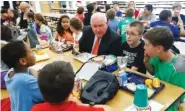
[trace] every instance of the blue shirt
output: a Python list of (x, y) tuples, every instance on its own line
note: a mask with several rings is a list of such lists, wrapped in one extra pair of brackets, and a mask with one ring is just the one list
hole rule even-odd
[(179, 39), (179, 36), (180, 32), (177, 27), (174, 26), (168, 23), (161, 21), (154, 21), (156, 22), (152, 22), (150, 25), (150, 27), (162, 26), (166, 26), (167, 27), (171, 30), (173, 34), (175, 39)]
[(118, 28), (118, 25), (119, 21), (115, 19), (111, 19), (113, 20), (109, 20), (108, 23), (109, 27), (116, 32), (117, 32)]
[(116, 14), (117, 17), (122, 17), (123, 16), (121, 11), (117, 11)]
[(6, 74), (5, 78), (4, 78), (8, 92), (9, 92), (11, 104), (11, 111), (30, 111), (33, 105), (37, 103), (39, 103), (43, 101), (42, 95), (41, 94), (37, 83), (37, 79), (33, 76), (26, 72), (24, 73), (17, 73), (11, 78), (8, 77), (8, 74)]

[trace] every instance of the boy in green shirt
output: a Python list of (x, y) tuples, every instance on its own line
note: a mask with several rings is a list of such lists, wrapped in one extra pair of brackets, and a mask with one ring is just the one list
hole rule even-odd
[[(184, 81), (185, 75), (185, 67), (184, 69), (185, 63), (185, 58), (184, 58), (180, 55), (174, 55), (170, 50), (171, 46), (172, 48), (173, 40), (173, 35), (171, 31), (168, 28), (164, 27), (157, 27), (148, 31), (144, 36), (145, 44), (144, 48), (145, 50), (145, 54), (144, 63), (148, 71), (156, 77), (163, 81), (170, 83), (185, 89), (185, 79)], [(177, 111), (178, 109), (178, 105), (180, 105), (176, 103), (170, 107), (167, 111)], [(183, 102), (184, 96), (180, 98), (181, 99), (177, 102)]]
[(136, 20), (133, 18), (134, 12), (134, 10), (129, 8), (129, 9), (126, 10), (126, 15), (125, 13), (126, 17), (122, 19), (121, 19), (118, 25), (118, 31), (116, 31), (120, 34), (121, 34), (122, 39), (122, 43), (126, 42), (126, 32), (127, 26), (132, 22)]

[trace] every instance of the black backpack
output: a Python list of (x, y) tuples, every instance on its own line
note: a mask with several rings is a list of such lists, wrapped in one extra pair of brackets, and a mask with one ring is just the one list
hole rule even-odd
[(117, 92), (119, 88), (119, 84), (117, 79), (115, 75), (111, 73), (103, 71), (98, 70), (91, 78), (85, 86), (81, 94), (81, 100), (83, 103), (92, 104), (90, 103), (99, 104), (105, 104), (108, 100), (112, 99)]

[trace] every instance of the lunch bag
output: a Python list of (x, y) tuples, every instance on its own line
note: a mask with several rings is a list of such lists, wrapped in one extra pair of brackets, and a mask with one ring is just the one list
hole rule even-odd
[(91, 78), (85, 86), (83, 90), (82, 91), (81, 96), (81, 100), (84, 104), (85, 103), (89, 104), (93, 102), (95, 104), (104, 104), (109, 100), (113, 98), (117, 92), (119, 88), (119, 84), (117, 79), (115, 75), (111, 73), (99, 70), (91, 77)]

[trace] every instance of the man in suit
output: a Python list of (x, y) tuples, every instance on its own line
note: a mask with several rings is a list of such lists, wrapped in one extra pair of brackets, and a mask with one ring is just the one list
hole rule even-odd
[(27, 28), (28, 24), (26, 18), (28, 12), (34, 12), (30, 9), (30, 5), (26, 2), (21, 2), (19, 7), (21, 11), (21, 19), (19, 25), (21, 29), (23, 28)]
[(79, 46), (80, 52), (86, 52), (91, 53), (95, 55), (105, 55), (112, 54), (117, 56), (118, 54), (119, 56), (119, 50), (121, 47), (121, 39), (120, 35), (119, 35), (108, 27), (107, 23), (107, 19), (105, 14), (98, 12), (92, 15), (90, 23), (92, 24), (89, 26), (85, 26), (83, 30), (83, 34), (80, 40), (79, 41)]

